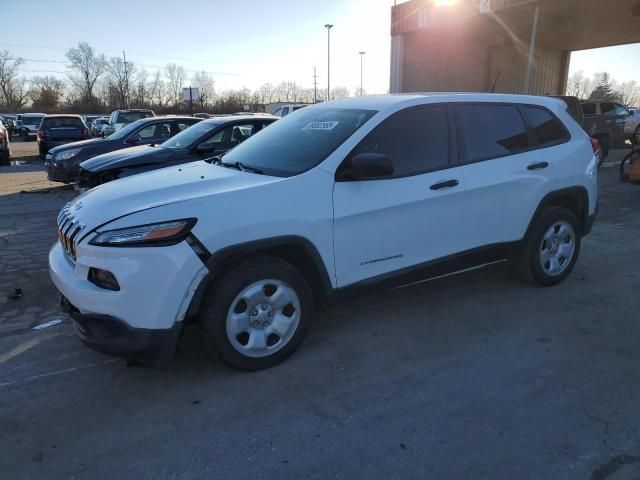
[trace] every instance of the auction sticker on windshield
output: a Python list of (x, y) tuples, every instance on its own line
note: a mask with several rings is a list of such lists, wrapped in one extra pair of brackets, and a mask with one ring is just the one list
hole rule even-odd
[(331, 130), (335, 128), (340, 122), (338, 121), (314, 121), (305, 126), (302, 130)]

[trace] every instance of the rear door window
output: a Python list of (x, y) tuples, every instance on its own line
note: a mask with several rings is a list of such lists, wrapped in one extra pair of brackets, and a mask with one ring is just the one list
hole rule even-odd
[(517, 108), (511, 105), (473, 104), (456, 106), (457, 119), (462, 131), (467, 162), (473, 162), (515, 154), (530, 148), (527, 131), (524, 121)]
[(594, 103), (582, 103), (583, 113), (586, 115), (595, 115), (596, 113), (596, 104)]
[(74, 117), (63, 117), (47, 118), (45, 117), (42, 123), (42, 129), (61, 128), (84, 128), (84, 125), (81, 119)]
[(553, 144), (561, 143), (569, 139), (569, 134), (561, 121), (554, 115), (546, 109), (541, 107), (526, 106), (523, 109), (532, 127), (540, 146), (547, 146)]
[(449, 164), (449, 139), (448, 110), (446, 106), (439, 105), (408, 109), (392, 115), (365, 137), (351, 155), (368, 152), (385, 154), (392, 158), (394, 169), (393, 177), (402, 177), (414, 175), (445, 167)]

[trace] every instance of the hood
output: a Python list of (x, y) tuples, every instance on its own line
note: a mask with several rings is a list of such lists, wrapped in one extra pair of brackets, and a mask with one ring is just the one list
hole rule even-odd
[[(85, 231), (87, 233), (100, 226), (126, 215), (156, 207), (222, 194), (229, 191), (248, 188), (278, 181), (281, 178), (243, 172), (210, 164), (203, 161), (190, 163), (156, 170), (139, 175), (135, 175), (107, 183), (90, 190), (72, 200), (66, 207), (74, 219), (86, 226)], [(193, 212), (196, 217), (198, 212)]]
[(100, 138), (94, 138), (96, 139), (91, 139), (79, 141), (55, 147), (49, 150), (51, 152), (55, 154), (61, 151), (72, 149), (80, 147), (91, 147), (99, 145), (104, 145), (110, 141)]
[(173, 150), (147, 146), (149, 145), (142, 145), (133, 147), (122, 149), (96, 156), (81, 163), (81, 168), (93, 172), (99, 172), (127, 166), (141, 165), (160, 162), (168, 158), (171, 154)]

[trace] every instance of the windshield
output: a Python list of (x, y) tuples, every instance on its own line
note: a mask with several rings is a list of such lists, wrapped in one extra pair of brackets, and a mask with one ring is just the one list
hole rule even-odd
[(115, 124), (125, 123), (128, 124), (140, 119), (142, 119), (154, 116), (152, 112), (148, 111), (138, 111), (134, 112), (118, 112)]
[(34, 117), (27, 116), (23, 116), (22, 119), (22, 123), (23, 125), (32, 126), (39, 126), (42, 121), (44, 117), (40, 116)]
[(173, 137), (162, 143), (159, 147), (166, 148), (184, 148), (190, 146), (201, 137), (207, 133), (220, 126), (220, 123), (214, 122), (199, 123), (187, 128)]
[(370, 119), (377, 112), (369, 110), (326, 108), (321, 107), (301, 109), (276, 122), (257, 135), (251, 137), (225, 155), (224, 163), (240, 162), (248, 167), (257, 168), (270, 175), (287, 177), (302, 173), (316, 166)]
[(112, 139), (119, 139), (127, 136), (136, 130), (137, 128), (146, 123), (144, 119), (141, 119), (127, 125), (107, 137), (107, 138)]

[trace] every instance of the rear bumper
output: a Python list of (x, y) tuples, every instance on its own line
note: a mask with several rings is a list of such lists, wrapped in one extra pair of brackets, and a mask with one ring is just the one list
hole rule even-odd
[(181, 333), (183, 324), (178, 322), (168, 329), (147, 329), (133, 328), (118, 318), (107, 315), (88, 313), (82, 313), (61, 294), (61, 308), (73, 318), (76, 334), (83, 343), (93, 350), (109, 354), (152, 363), (166, 363), (172, 359)]

